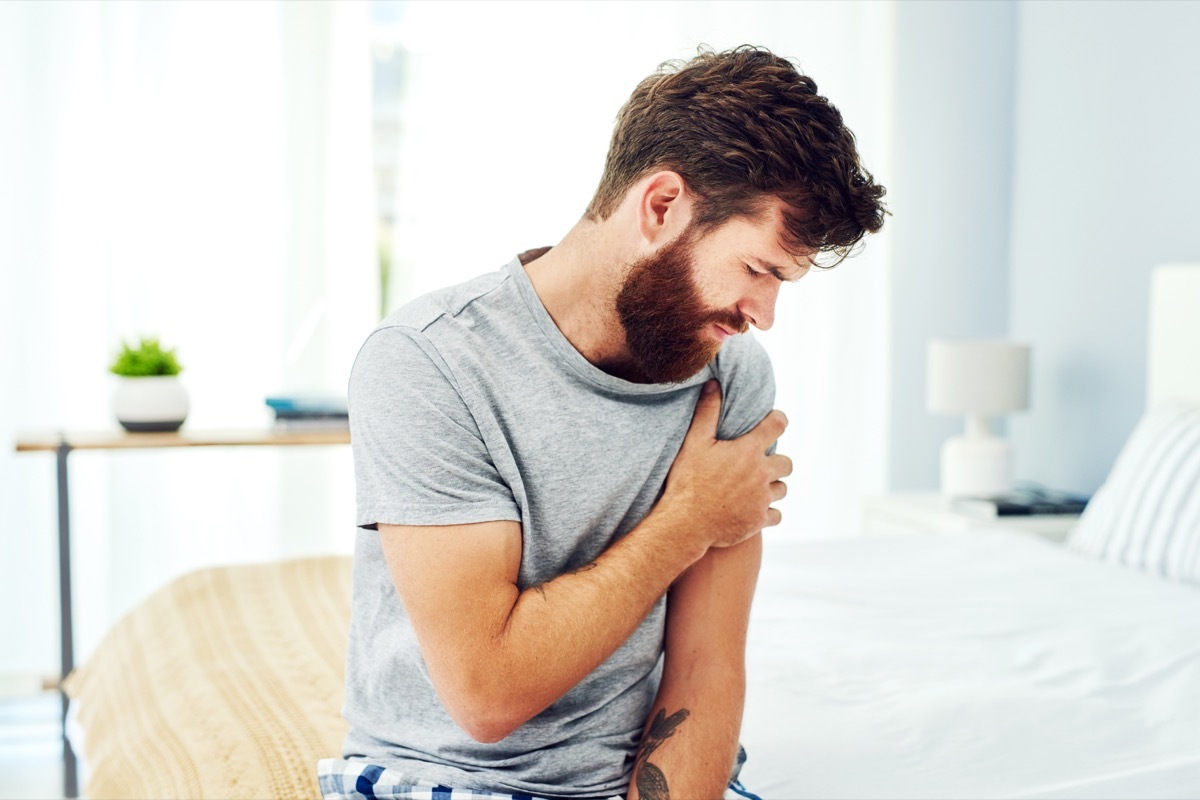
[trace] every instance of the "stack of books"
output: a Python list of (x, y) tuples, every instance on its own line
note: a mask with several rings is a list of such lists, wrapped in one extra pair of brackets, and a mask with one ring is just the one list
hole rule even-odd
[(1065, 515), (1078, 515), (1082, 513), (1090, 498), (1084, 496), (1046, 490), (1039, 487), (1019, 489), (1007, 494), (989, 497), (965, 497), (955, 498), (953, 502), (954, 509), (980, 518), (990, 518), (1018, 516)]
[(348, 427), (348, 406), (344, 399), (328, 396), (306, 395), (281, 395), (267, 397), (265, 402), (274, 411), (276, 428), (290, 429), (343, 429)]

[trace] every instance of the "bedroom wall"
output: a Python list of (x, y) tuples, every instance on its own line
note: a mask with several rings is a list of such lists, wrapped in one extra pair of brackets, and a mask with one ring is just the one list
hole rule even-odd
[(1059, 488), (1091, 493), (1100, 485), (1143, 408), (1149, 273), (1154, 263), (1200, 259), (1197, 188), (1200, 184), (1200, 52), (1194, 37), (1200, 26), (1200, 4), (1168, 2), (1110, 3), (1040, 2), (1019, 5), (1017, 36), (1014, 171), (1009, 299), (1011, 334), (1034, 344), (1032, 411), (1014, 418), (1010, 427), (1017, 475)]
[(936, 489), (939, 482), (939, 452), (942, 441), (962, 430), (963, 419), (930, 415), (925, 407), (926, 349), (930, 337), (995, 337), (1005, 335), (1009, 317), (1007, 277), (1016, 6), (1010, 3), (901, 2), (895, 5), (893, 176), (887, 197), (894, 216), (888, 219), (892, 246), (889, 344), (891, 394), (888, 468), (890, 488), (895, 491)]
[(892, 178), (889, 185), (891, 253), (888, 481), (891, 491), (935, 489), (939, 483), (938, 455), (941, 442), (961, 429), (961, 420), (925, 412), (925, 347), (932, 336), (1005, 336), (1033, 344), (1032, 409), (1005, 422), (1014, 448), (1014, 478), (1090, 494), (1100, 485), (1143, 408), (1149, 273), (1157, 262), (1200, 260), (1196, 189), (1200, 182), (1200, 105), (1192, 88), (1200, 82), (1200, 49), (1194, 46), (1194, 31), (1200, 29), (1200, 3), (1050, 2), (896, 3)]

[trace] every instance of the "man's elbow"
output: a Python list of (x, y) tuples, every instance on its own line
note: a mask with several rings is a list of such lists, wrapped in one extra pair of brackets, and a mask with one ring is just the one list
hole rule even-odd
[(501, 741), (514, 732), (519, 725), (510, 725), (503, 721), (482, 719), (478, 720), (464, 720), (458, 723), (471, 739), (479, 743), (486, 744), (493, 744)]
[(450, 714), (456, 724), (474, 741), (484, 744), (491, 744), (499, 742), (511, 735), (523, 722), (485, 712), (481, 713), (465, 713), (461, 712)]
[(501, 690), (489, 692), (476, 690), (443, 694), (439, 692), (443, 705), (452, 719), (466, 734), (478, 743), (491, 744), (503, 740), (528, 720), (511, 700), (510, 694)]

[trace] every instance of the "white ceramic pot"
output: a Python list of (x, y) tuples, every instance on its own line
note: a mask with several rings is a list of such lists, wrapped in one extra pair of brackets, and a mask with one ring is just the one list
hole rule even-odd
[(118, 422), (127, 430), (132, 432), (175, 431), (184, 423), (190, 407), (187, 391), (177, 376), (151, 376), (133, 377), (117, 376), (118, 383), (113, 398), (113, 409)]

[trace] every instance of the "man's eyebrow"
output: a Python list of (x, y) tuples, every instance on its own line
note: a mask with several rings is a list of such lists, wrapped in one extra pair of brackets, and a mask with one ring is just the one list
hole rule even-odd
[(757, 263), (759, 267), (767, 271), (782, 282), (796, 282), (807, 273), (808, 269), (802, 269), (798, 274), (793, 277), (789, 277), (785, 276), (781, 268), (770, 265), (756, 257), (752, 259)]

